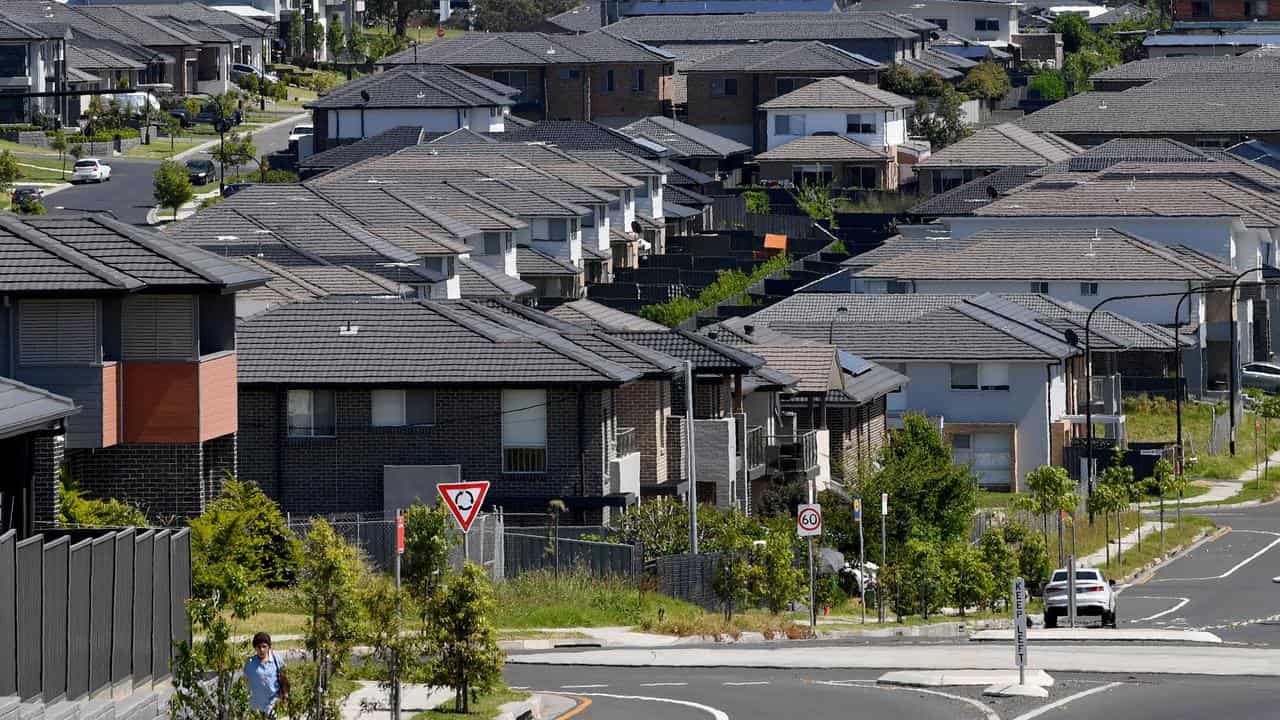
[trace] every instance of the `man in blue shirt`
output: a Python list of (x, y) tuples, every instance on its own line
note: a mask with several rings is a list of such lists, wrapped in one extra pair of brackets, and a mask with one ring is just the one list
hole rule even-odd
[(268, 633), (259, 632), (254, 635), (252, 642), (255, 654), (249, 658), (244, 667), (244, 673), (249, 689), (251, 707), (265, 719), (273, 718), (276, 704), (287, 699), (288, 683), (284, 671), (284, 665), (277, 654), (271, 651), (271, 639)]

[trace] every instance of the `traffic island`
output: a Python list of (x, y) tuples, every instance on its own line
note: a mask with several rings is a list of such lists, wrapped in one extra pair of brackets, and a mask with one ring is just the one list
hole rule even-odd
[[(1220, 644), (1223, 640), (1212, 633), (1203, 631), (1156, 628), (1121, 628), (1117, 629), (1076, 627), (1051, 629), (1037, 628), (1028, 632), (1029, 640), (1036, 642), (1086, 642), (1203, 643)], [(984, 630), (972, 634), (968, 639), (972, 642), (1010, 642), (1014, 639), (1012, 630)]]
[[(1020, 684), (1019, 670), (963, 669), (953, 670), (905, 670), (888, 672), (877, 678), (877, 684), (916, 687), (985, 686), (997, 687)], [(1027, 669), (1025, 673), (1025, 685), (1039, 687), (1051, 687), (1055, 679), (1043, 670), (1035, 670)]]

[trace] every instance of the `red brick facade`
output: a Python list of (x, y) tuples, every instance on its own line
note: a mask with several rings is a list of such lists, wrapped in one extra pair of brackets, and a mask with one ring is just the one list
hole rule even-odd
[[(1280, 20), (1280, 2), (1274, 1), (1265, 3), (1249, 2), (1245, 0), (1203, 0), (1203, 2), (1190, 0), (1175, 0), (1174, 5), (1175, 20), (1185, 22), (1229, 21), (1240, 22), (1259, 20)], [(1265, 5), (1268, 12), (1264, 15), (1246, 14), (1246, 7), (1261, 9), (1258, 5)]]

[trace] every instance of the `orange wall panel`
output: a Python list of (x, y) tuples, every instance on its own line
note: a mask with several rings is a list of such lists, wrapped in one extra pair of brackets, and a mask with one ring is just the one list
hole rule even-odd
[(228, 353), (200, 363), (199, 388), (200, 428), (200, 440), (203, 441), (236, 432), (238, 423), (237, 406), (237, 375), (236, 354)]
[(128, 443), (182, 443), (195, 442), (200, 440), (199, 383), (199, 365), (195, 363), (149, 362), (125, 362), (124, 367), (124, 441)]
[(120, 365), (116, 363), (109, 363), (103, 366), (102, 391), (102, 430), (101, 447), (109, 447), (119, 443), (119, 409)]

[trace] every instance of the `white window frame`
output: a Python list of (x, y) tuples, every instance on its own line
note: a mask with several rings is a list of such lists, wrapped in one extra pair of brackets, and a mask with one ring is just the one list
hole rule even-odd
[[(335, 437), (337, 425), (336, 398), (336, 392), (328, 389), (304, 389), (291, 389), (287, 391), (287, 413), (286, 432), (290, 438), (302, 438), (311, 437), (318, 438)], [(317, 398), (325, 398), (332, 408), (331, 416), (333, 425), (329, 432), (317, 432), (316, 425), (316, 410)], [(304, 399), (307, 405), (306, 412), (309, 421), (305, 427), (294, 423), (295, 411), (295, 403), (300, 404)]]
[[(501, 422), (502, 460), (504, 473), (544, 473), (548, 470), (546, 458), (548, 442), (547, 419), (547, 391), (543, 389), (502, 389), (501, 394), (502, 417)], [(538, 469), (512, 469), (509, 464), (509, 452), (513, 451), (528, 451), (541, 450), (542, 467)], [(536, 432), (536, 424), (541, 421), (541, 432)]]
[[(876, 133), (875, 114), (868, 115), (871, 119), (870, 123), (863, 122), (864, 115), (859, 113), (846, 114), (846, 134), (857, 134), (864, 135)], [(850, 129), (856, 126), (857, 129)]]
[(1095, 282), (1080, 282), (1080, 295), (1084, 297), (1093, 297), (1099, 295), (1099, 285)]

